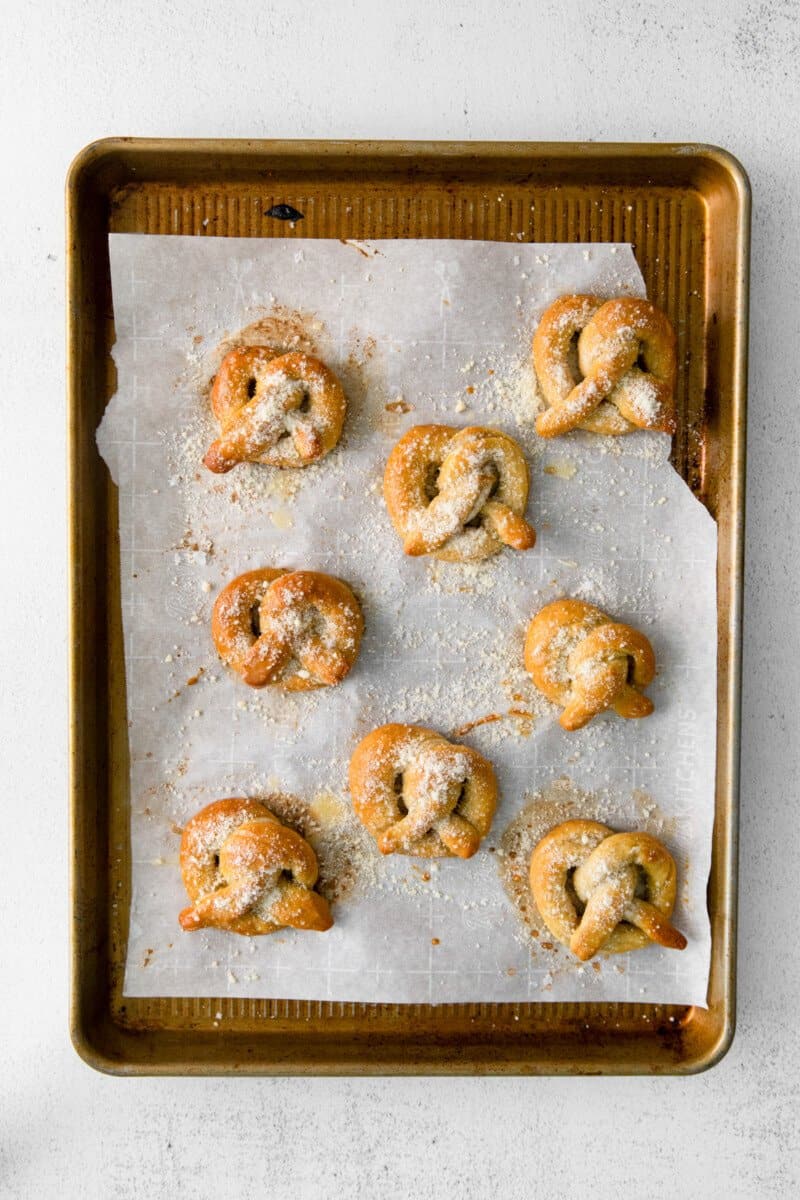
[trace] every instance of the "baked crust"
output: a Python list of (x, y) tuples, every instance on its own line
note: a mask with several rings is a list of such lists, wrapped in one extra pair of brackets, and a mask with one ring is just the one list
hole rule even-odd
[(283, 824), (266, 806), (254, 799), (226, 798), (208, 804), (187, 823), (182, 836), (180, 862), (183, 881), (191, 903), (178, 917), (183, 930), (213, 927), (245, 936), (267, 934), (286, 927), (324, 931), (334, 924), (327, 900), (312, 890), (318, 879), (318, 863), (313, 849), (301, 835)]
[(278, 686), (292, 692), (336, 685), (346, 677), (358, 657), (364, 625), (361, 606), (349, 587), (340, 579), (318, 572), (286, 570), (268, 567), (245, 573), (232, 580), (216, 598), (212, 615), (212, 635), (220, 657), (252, 687)]
[(470, 747), (453, 744), (432, 730), (408, 724), (387, 724), (372, 731), (359, 743), (351, 759), (349, 771), (350, 788), (356, 814), (375, 839), (381, 852), (427, 857), (471, 857), (490, 828), (497, 801), (497, 784), (492, 764)]
[(478, 561), (498, 552), (504, 545), (522, 551), (534, 546), (536, 533), (524, 518), (529, 486), (528, 470), (522, 451), (514, 439), (497, 430), (476, 426), (459, 429), (442, 425), (424, 425), (410, 428), (393, 449), (385, 466), (384, 495), (391, 520), (403, 542), (405, 553), (413, 556), (429, 554), (446, 561)]
[[(554, 302), (544, 313), (533, 337), (533, 362), (539, 386), (548, 408), (536, 417), (536, 428), (541, 437), (552, 438), (578, 428), (605, 435), (615, 436), (643, 429), (675, 433), (674, 395), (676, 382), (676, 337), (668, 316), (650, 302), (641, 298), (623, 297), (607, 301), (591, 295), (565, 295)], [(577, 358), (575, 362), (574, 341), (577, 336)]]
[(676, 868), (672, 856), (656, 838), (645, 832), (618, 833), (598, 822), (587, 820), (569, 820), (550, 830), (534, 849), (530, 863), (530, 885), (535, 903), (549, 931), (584, 962), (599, 952), (619, 953), (642, 948), (653, 942), (672, 949), (685, 949), (687, 939), (669, 923), (676, 897)]
[(204, 458), (205, 465), (214, 473), (225, 473), (241, 462), (249, 461), (280, 468), (302, 468), (320, 460), (336, 446), (341, 435), (346, 410), (346, 400), (339, 380), (322, 360), (301, 352), (282, 354), (268, 346), (237, 347), (226, 355), (215, 378), (211, 394), (211, 407), (220, 426), (221, 435), (210, 447)]
[(648, 639), (633, 627), (614, 621), (600, 609), (581, 600), (563, 599), (547, 605), (536, 614), (528, 626), (524, 650), (525, 666), (538, 689), (554, 703), (563, 707), (560, 723), (567, 732), (580, 729), (600, 713), (610, 708), (626, 719), (644, 718), (653, 712), (653, 702), (640, 691), (654, 679), (656, 666), (654, 652)]

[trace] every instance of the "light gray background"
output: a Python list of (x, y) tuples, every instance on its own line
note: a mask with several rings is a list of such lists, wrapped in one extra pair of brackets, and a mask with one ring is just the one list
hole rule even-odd
[[(797, 530), (800, 222), (800, 17), (796, 3), (757, 0), (503, 3), (361, 0), (334, 4), (154, 2), (111, 5), (16, 4), (4, 20), (0, 65), (3, 200), (0, 233), (1, 563), (4, 900), (0, 917), (0, 1197), (406, 1197), (613, 1197), (621, 1190), (706, 1197), (792, 1196), (799, 1178), (796, 907), (798, 738), (796, 713), (799, 567)], [(67, 1041), (65, 521), (62, 184), (69, 160), (84, 143), (107, 134), (170, 135), (696, 140), (720, 143), (741, 157), (754, 185), (754, 207), (745, 673), (743, 732), (739, 1027), (732, 1051), (712, 1073), (689, 1080), (115, 1080), (98, 1077), (79, 1061)]]

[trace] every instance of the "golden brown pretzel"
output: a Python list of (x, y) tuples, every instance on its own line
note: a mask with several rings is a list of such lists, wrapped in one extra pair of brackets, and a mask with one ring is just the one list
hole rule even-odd
[(525, 666), (539, 690), (555, 703), (565, 707), (559, 721), (563, 728), (570, 731), (581, 728), (595, 716), (611, 707), (623, 718), (642, 718), (653, 712), (653, 703), (639, 691), (651, 682), (655, 674), (655, 657), (648, 638), (631, 627), (614, 621), (598, 608), (579, 600), (563, 599), (545, 606), (530, 622), (526, 637), (524, 654)]
[(242, 574), (229, 583), (218, 596), (212, 613), (212, 634), (220, 657), (252, 687), (275, 685), (294, 691), (335, 685), (344, 679), (357, 659), (363, 630), (363, 618), (360, 605), (348, 586), (338, 579), (319, 572), (301, 571), (289, 572), (271, 567)]
[(653, 942), (672, 949), (685, 949), (687, 939), (669, 923), (676, 896), (676, 866), (670, 854), (658, 840), (645, 832), (617, 833), (596, 821), (570, 820), (552, 829), (535, 847), (530, 861), (530, 885), (537, 908), (551, 933), (583, 962), (598, 952), (617, 953), (638, 949)]
[(408, 555), (430, 554), (447, 561), (469, 561), (482, 559), (500, 550), (504, 544), (521, 551), (534, 546), (536, 533), (523, 517), (528, 495), (528, 469), (518, 443), (500, 431), (476, 426), (459, 429), (437, 424), (411, 428), (394, 447), (387, 462), (384, 479), (384, 494), (389, 514)]
[(281, 823), (268, 808), (254, 799), (227, 798), (209, 804), (188, 822), (182, 835), (180, 859), (183, 882), (192, 904), (180, 913), (179, 922), (186, 931), (211, 926), (243, 935), (266, 934), (285, 927), (326, 931), (333, 923), (327, 900), (312, 890), (318, 879), (318, 864), (313, 850), (301, 835)]
[[(639, 428), (675, 432), (674, 395), (676, 376), (676, 341), (673, 327), (664, 313), (647, 300), (627, 297), (606, 301), (590, 295), (567, 295), (554, 302), (545, 312), (533, 337), (533, 364), (548, 409), (536, 417), (536, 428), (541, 437), (554, 437), (577, 428), (608, 435), (621, 435)], [(577, 335), (577, 361), (573, 343)]]
[(241, 462), (250, 461), (277, 467), (304, 467), (321, 459), (335, 447), (340, 438), (346, 409), (346, 400), (338, 379), (321, 360), (301, 352), (281, 354), (266, 345), (236, 348), (226, 355), (215, 378), (211, 395), (211, 406), (221, 428), (221, 436), (210, 447), (204, 459), (206, 466), (215, 473), (227, 472)]
[(382, 854), (396, 853), (424, 857), (472, 857), (491, 825), (497, 801), (497, 787), (493, 766), (474, 749), (451, 743), (431, 730), (413, 725), (387, 724), (372, 731), (358, 744), (348, 768), (355, 813), (374, 837)]

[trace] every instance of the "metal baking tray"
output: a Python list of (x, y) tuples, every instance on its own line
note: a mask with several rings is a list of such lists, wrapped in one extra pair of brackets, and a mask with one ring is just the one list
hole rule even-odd
[[(72, 1038), (79, 1053), (95, 1068), (120, 1074), (690, 1073), (712, 1066), (726, 1052), (734, 1031), (738, 760), (750, 185), (740, 165), (725, 152), (707, 145), (108, 140), (84, 148), (70, 169), (67, 186), (71, 607)], [(433, 1006), (194, 998), (129, 999), (122, 995), (130, 885), (128, 757), (119, 574), (117, 492), (95, 446), (95, 431), (115, 382), (110, 350), (114, 337), (107, 236), (117, 231), (214, 237), (461, 238), (539, 241), (631, 241), (651, 298), (668, 312), (678, 332), (680, 370), (674, 464), (718, 522), (719, 695), (714, 843), (708, 897), (712, 931), (709, 1008), (593, 1003), (483, 1003)], [(293, 227), (268, 213), (284, 203), (304, 214)]]

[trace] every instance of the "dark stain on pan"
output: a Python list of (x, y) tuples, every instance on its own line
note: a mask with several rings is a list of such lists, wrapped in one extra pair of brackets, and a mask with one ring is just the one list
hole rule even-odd
[(295, 222), (304, 219), (304, 214), (288, 204), (277, 204), (265, 211), (264, 216), (271, 217), (283, 221), (288, 221)]

